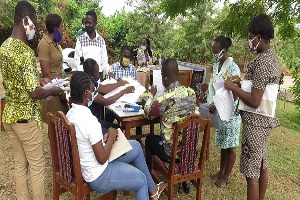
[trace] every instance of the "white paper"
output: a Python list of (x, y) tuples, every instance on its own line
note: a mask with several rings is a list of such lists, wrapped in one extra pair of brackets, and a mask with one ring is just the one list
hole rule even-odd
[(139, 110), (139, 112), (123, 112), (124, 108), (125, 110), (124, 104), (125, 106), (125, 103), (117, 102), (113, 104), (112, 104), (106, 107), (110, 110), (114, 112), (117, 116), (121, 117), (138, 116), (139, 116), (144, 114), (144, 110), (142, 109)]
[[(275, 117), (276, 103), (277, 98), (279, 85), (277, 84), (267, 84), (260, 104), (258, 108), (256, 109), (245, 104), (244, 103), (244, 102), (240, 100), (238, 109), (241, 110), (258, 114), (270, 117)], [(252, 88), (252, 81), (250, 80), (245, 80), (241, 81), (241, 89), (247, 92), (251, 92)]]
[(121, 156), (126, 153), (132, 149), (132, 147), (125, 136), (123, 132), (122, 132), (119, 127), (118, 131), (118, 135), (117, 139), (114, 143), (111, 150), (109, 157), (109, 162), (110, 162)]
[(200, 107), (200, 116), (205, 119), (207, 119), (207, 118), (211, 120), (211, 127), (216, 128), (214, 129), (219, 129), (221, 121), (220, 120), (220, 116), (219, 118), (218, 112), (214, 112), (213, 114), (209, 112), (209, 105), (207, 104), (201, 104)]
[(164, 89), (165, 89), (162, 83), (162, 81), (161, 70), (153, 70), (153, 86), (156, 86), (157, 88), (157, 92), (154, 97), (155, 100), (158, 96), (160, 96), (164, 93)]
[[(218, 94), (217, 94), (213, 97), (214, 105), (215, 105), (221, 119), (221, 120), (225, 121), (229, 121), (233, 112), (234, 106), (234, 100), (232, 92), (228, 90), (224, 90), (224, 91)], [(222, 90), (221, 88), (220, 90)]]
[[(139, 99), (140, 95), (146, 91), (145, 87), (140, 84), (137, 80), (133, 80), (132, 78), (124, 78), (122, 79), (128, 82), (128, 84), (121, 86), (110, 92), (104, 95), (103, 97), (106, 98), (106, 99), (119, 93), (126, 88), (130, 86), (134, 86), (134, 88), (135, 88), (133, 93), (126, 94), (119, 98), (116, 102), (124, 102), (128, 103), (133, 104), (139, 101)], [(106, 84), (110, 82), (108, 81), (107, 81)], [(103, 83), (102, 81), (101, 83)]]
[[(56, 79), (50, 80), (52, 81), (48, 83), (44, 86), (42, 87), (45, 89), (50, 89), (55, 87), (59, 87), (63, 89), (65, 91), (70, 91), (70, 87), (65, 87), (64, 85), (68, 84), (67, 78), (65, 79), (58, 79), (54, 78)], [(52, 96), (49, 96), (45, 99), (50, 100)], [(67, 102), (69, 99), (70, 98), (67, 98)]]

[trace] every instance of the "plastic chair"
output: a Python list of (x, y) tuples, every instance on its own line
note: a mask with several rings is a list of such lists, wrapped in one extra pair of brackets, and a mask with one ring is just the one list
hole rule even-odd
[[(202, 119), (199, 115), (195, 114), (191, 114), (182, 122), (175, 123), (175, 128), (173, 140), (172, 153), (170, 160), (170, 163), (163, 162), (158, 156), (152, 156), (152, 169), (151, 173), (154, 179), (158, 182), (160, 176), (164, 176), (168, 183), (168, 187), (165, 192), (169, 198), (169, 200), (173, 200), (173, 191), (174, 185), (182, 182), (191, 181), (196, 189), (196, 198), (197, 200), (201, 199), (202, 183), (202, 178), (204, 167), (204, 163), (207, 149), (210, 138), (210, 119)], [(200, 145), (200, 133), (203, 133), (201, 149), (197, 150), (198, 142)], [(178, 143), (178, 136), (181, 130), (182, 132), (182, 141), (180, 146)], [(176, 158), (180, 158), (180, 163), (176, 162)]]
[[(87, 183), (83, 179), (81, 171), (80, 161), (75, 130), (74, 125), (69, 124), (69, 123), (63, 112), (59, 111), (55, 113), (48, 113), (48, 134), (50, 142), (50, 146), (52, 159), (53, 177), (53, 199), (58, 200), (61, 194), (68, 191), (76, 197), (76, 200), (82, 200), (86, 195), (89, 200), (89, 194), (93, 191)], [(102, 200), (107, 199), (107, 200), (116, 199), (117, 193), (118, 192), (114, 191), (97, 198)]]

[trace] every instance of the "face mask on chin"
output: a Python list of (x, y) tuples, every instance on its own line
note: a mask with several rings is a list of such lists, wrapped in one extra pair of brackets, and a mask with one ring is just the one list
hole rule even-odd
[(57, 28), (54, 28), (54, 39), (55, 43), (59, 43), (62, 39), (61, 35)]
[(23, 18), (23, 26), (28, 40), (32, 40), (34, 38), (35, 34), (35, 26), (31, 20), (28, 16), (26, 16), (28, 23), (28, 25), (25, 25), (25, 21)]
[(255, 47), (254, 48), (252, 43), (254, 40), (258, 35), (257, 35), (252, 39), (253, 40), (249, 39), (249, 51), (252, 53), (257, 54), (258, 53), (257, 49), (259, 44), (260, 44), (261, 40), (261, 38)]
[(94, 32), (94, 31), (93, 27), (89, 26), (87, 26), (86, 25), (85, 30), (89, 36), (90, 35)]
[(127, 58), (123, 57), (122, 60), (122, 65), (125, 69), (129, 64), (130, 60)]
[(88, 106), (89, 108), (92, 104), (94, 100), (98, 94), (98, 91), (96, 94), (91, 92), (88, 90), (87, 91), (92, 94), (92, 96), (91, 100), (87, 99), (89, 100), (88, 102)]

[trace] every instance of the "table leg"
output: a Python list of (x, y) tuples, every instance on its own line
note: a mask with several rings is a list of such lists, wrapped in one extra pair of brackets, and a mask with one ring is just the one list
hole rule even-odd
[(124, 122), (125, 135), (128, 140), (130, 139), (130, 122)]

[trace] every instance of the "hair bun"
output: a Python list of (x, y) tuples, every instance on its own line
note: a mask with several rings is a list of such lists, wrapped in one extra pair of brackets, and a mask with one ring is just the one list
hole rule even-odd
[(228, 47), (231, 47), (232, 45), (232, 40), (230, 38), (226, 37), (226, 39), (228, 43)]

